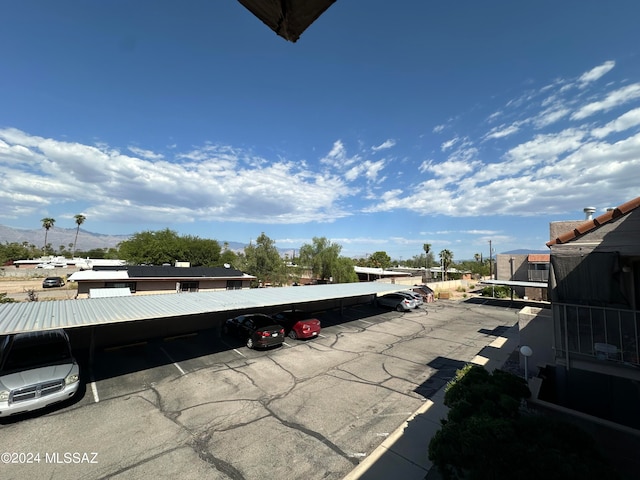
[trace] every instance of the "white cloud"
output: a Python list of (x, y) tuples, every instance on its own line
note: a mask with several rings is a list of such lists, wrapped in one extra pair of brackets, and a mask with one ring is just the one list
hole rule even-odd
[(574, 120), (580, 120), (588, 117), (602, 111), (607, 111), (611, 109), (622, 105), (634, 99), (640, 98), (640, 83), (636, 83), (621, 88), (609, 93), (603, 100), (587, 104), (574, 113), (571, 117)]
[(339, 171), (346, 169), (352, 165), (361, 161), (361, 158), (357, 155), (350, 157), (347, 154), (346, 148), (341, 140), (334, 141), (334, 143), (329, 153), (324, 157), (320, 159), (320, 162)]
[(454, 146), (460, 139), (459, 137), (455, 137), (441, 144), (441, 151), (445, 152), (444, 151), (448, 150)]
[(506, 137), (518, 132), (520, 129), (516, 123), (512, 125), (506, 126), (502, 125), (491, 130), (485, 137), (487, 139), (496, 139)]
[(159, 160), (164, 158), (163, 154), (158, 154), (150, 150), (143, 149), (133, 146), (129, 146), (128, 149), (133, 153), (138, 156), (148, 160)]
[(385, 160), (374, 162), (367, 160), (353, 167), (344, 174), (344, 178), (348, 181), (351, 182), (364, 175), (368, 181), (375, 181), (378, 175), (383, 169), (385, 165)]
[(591, 132), (592, 135), (597, 138), (603, 138), (614, 132), (621, 132), (633, 127), (640, 125), (640, 108), (636, 108), (625, 113), (616, 119), (608, 123), (604, 127), (594, 128)]
[[(335, 174), (310, 171), (297, 162), (283, 161), (270, 162), (250, 154), (242, 154), (226, 148), (206, 146), (176, 156), (173, 161), (140, 158), (124, 155), (105, 145), (99, 147), (32, 136), (20, 131), (8, 129), (0, 131), (0, 189), (5, 197), (11, 199), (12, 211), (5, 211), (4, 216), (10, 216), (30, 205), (38, 208), (53, 203), (58, 205), (80, 200), (89, 206), (84, 209), (93, 219), (121, 221), (124, 217), (133, 222), (155, 221), (162, 223), (217, 220), (268, 223), (296, 223), (331, 221), (351, 214), (340, 207), (340, 202), (354, 192)], [(374, 178), (382, 167), (372, 161), (366, 174)], [(303, 201), (312, 197), (314, 202)]]
[(378, 151), (388, 149), (393, 147), (396, 145), (396, 141), (392, 139), (388, 139), (380, 145), (371, 147), (372, 151)]
[(570, 109), (562, 106), (554, 106), (543, 111), (538, 114), (533, 120), (534, 125), (538, 128), (543, 128), (557, 122), (568, 115), (570, 113)]
[(584, 73), (578, 80), (582, 87), (589, 83), (596, 81), (610, 71), (615, 67), (615, 61), (607, 61), (601, 65), (596, 67), (585, 73)]

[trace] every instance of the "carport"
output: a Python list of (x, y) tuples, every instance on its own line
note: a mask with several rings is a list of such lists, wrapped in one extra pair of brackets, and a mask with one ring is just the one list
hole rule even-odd
[(388, 284), (366, 283), (338, 284), (226, 291), (83, 299), (40, 302), (12, 303), (0, 305), (0, 335), (64, 328), (69, 333), (76, 348), (94, 348), (135, 342), (159, 336), (180, 335), (203, 329), (219, 328), (226, 318), (250, 311), (269, 313), (282, 309), (307, 309), (313, 311), (344, 308), (353, 305), (373, 302), (376, 295), (401, 290), (398, 286)]

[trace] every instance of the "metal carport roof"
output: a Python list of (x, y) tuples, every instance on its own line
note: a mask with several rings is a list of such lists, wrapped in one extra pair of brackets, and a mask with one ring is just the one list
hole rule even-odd
[(31, 331), (78, 327), (157, 319), (246, 309), (261, 308), (354, 297), (378, 294), (401, 290), (407, 287), (386, 283), (365, 282), (357, 283), (274, 288), (174, 294), (144, 295), (128, 297), (100, 298), (0, 304), (0, 335)]
[(545, 288), (549, 287), (547, 282), (536, 282), (522, 281), (500, 280), (483, 280), (478, 283), (492, 285), (508, 286), (511, 287), (526, 287)]

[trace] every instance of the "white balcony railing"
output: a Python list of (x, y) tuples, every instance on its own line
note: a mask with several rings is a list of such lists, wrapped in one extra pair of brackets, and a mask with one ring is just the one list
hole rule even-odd
[(554, 303), (552, 307), (553, 311), (556, 357), (568, 357), (575, 354), (627, 365), (640, 366), (640, 343), (638, 334), (640, 329), (640, 311), (636, 310), (589, 306), (572, 304)]

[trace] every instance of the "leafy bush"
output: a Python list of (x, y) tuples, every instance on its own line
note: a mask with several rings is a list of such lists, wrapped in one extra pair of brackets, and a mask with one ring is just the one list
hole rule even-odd
[(0, 304), (5, 303), (13, 303), (17, 302), (16, 300), (11, 297), (8, 297), (6, 292), (0, 292)]
[(495, 286), (487, 286), (482, 289), (482, 296), (485, 296), (497, 298), (511, 298), (511, 291), (510, 287), (497, 285)]
[(444, 402), (450, 409), (446, 420), (442, 420), (442, 427), (429, 442), (429, 457), (437, 467), (445, 480), (457, 479), (488, 480), (517, 479), (521, 480), (573, 478), (585, 479), (618, 478), (600, 455), (592, 438), (575, 426), (542, 415), (520, 414), (520, 402), (531, 394), (524, 380), (512, 374), (499, 370), (489, 374), (483, 367), (468, 365), (456, 373), (455, 377), (446, 388)]

